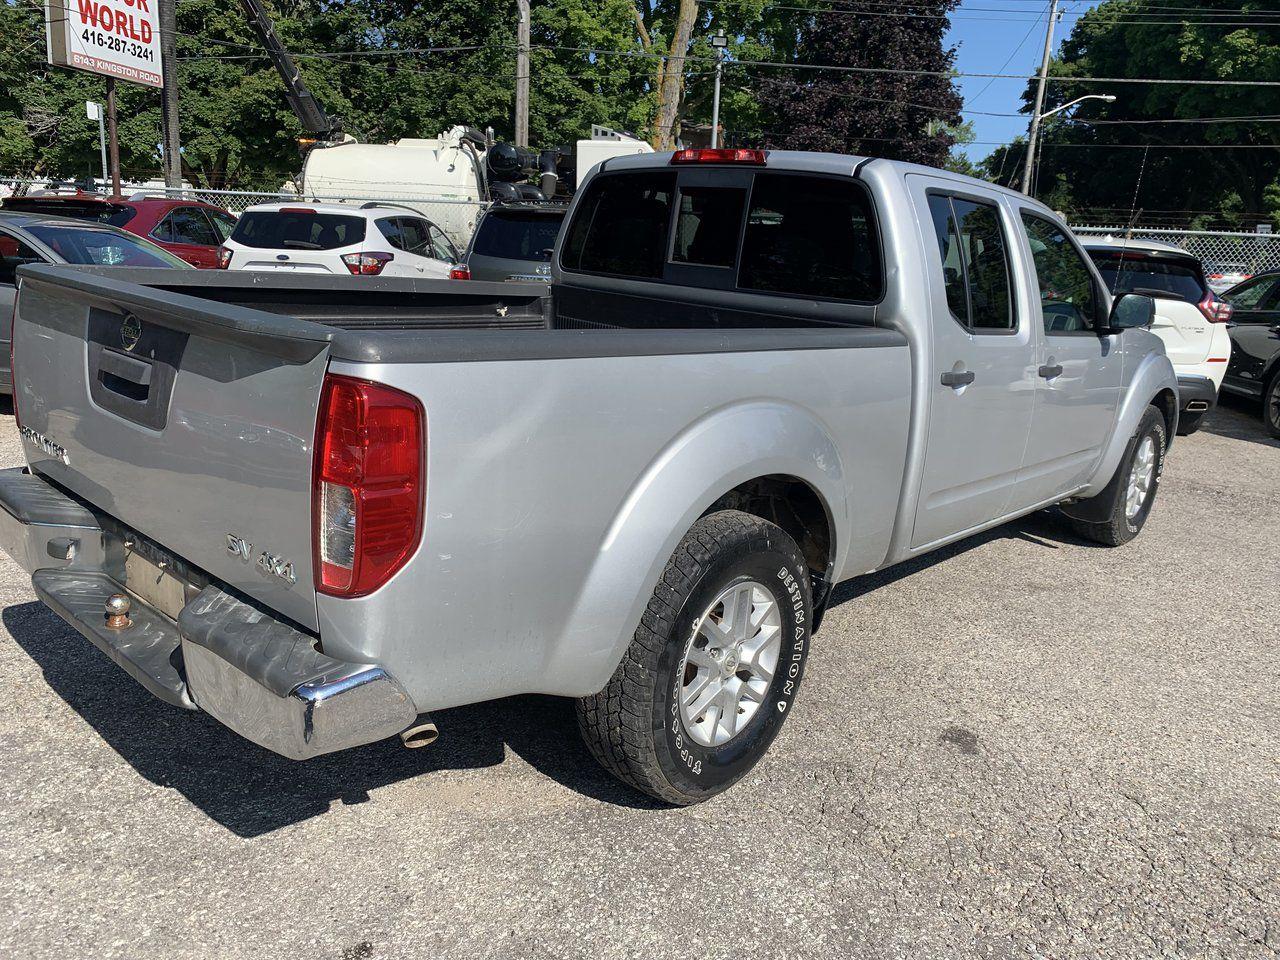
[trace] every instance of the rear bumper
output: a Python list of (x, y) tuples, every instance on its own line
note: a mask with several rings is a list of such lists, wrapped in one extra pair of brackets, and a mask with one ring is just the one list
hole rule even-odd
[[(241, 736), (279, 754), (300, 760), (391, 737), (414, 724), (418, 711), (399, 683), (378, 665), (343, 662), (322, 654), (312, 636), (208, 582), (191, 582), (191, 597), (174, 621), (129, 592), (124, 561), (128, 533), (107, 516), (88, 509), (40, 477), (15, 469), (0, 471), (0, 547), (32, 575), (33, 586), (43, 602), (160, 699), (180, 707), (205, 711)], [(103, 603), (113, 593), (131, 594), (130, 624), (120, 630), (107, 627)]]
[(1207, 411), (1216, 406), (1218, 398), (1218, 386), (1207, 376), (1178, 374), (1177, 378), (1180, 402), (1180, 411), (1191, 413), (1199, 413)]

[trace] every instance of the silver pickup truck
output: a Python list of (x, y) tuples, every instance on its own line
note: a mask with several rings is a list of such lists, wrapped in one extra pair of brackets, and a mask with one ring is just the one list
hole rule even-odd
[(416, 745), (433, 738), (429, 711), (528, 692), (578, 698), (581, 732), (600, 763), (632, 786), (673, 804), (694, 803), (729, 787), (759, 761), (795, 704), (811, 642), (835, 583), (892, 565), (1011, 519), (1058, 503), (1085, 537), (1116, 546), (1137, 535), (1151, 508), (1178, 411), (1176, 376), (1149, 324), (1154, 303), (1141, 295), (1112, 299), (1066, 226), (1046, 207), (1011, 191), (933, 169), (836, 155), (695, 150), (606, 161), (578, 193), (555, 252), (550, 290), (528, 285), (22, 267), (14, 327), (15, 407), (29, 468), (0, 474), (0, 541), (29, 572), (39, 598), (162, 700), (208, 713), (256, 744), (297, 760), (397, 735)]

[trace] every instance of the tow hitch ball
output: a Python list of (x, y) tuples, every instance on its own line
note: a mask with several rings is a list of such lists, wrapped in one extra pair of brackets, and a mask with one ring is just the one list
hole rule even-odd
[(131, 602), (128, 596), (122, 593), (114, 593), (107, 598), (104, 604), (105, 612), (105, 625), (108, 629), (121, 630), (132, 625), (132, 621), (128, 615), (131, 608)]

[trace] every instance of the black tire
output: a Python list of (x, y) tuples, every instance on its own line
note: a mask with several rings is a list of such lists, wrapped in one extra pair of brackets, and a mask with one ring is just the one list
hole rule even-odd
[[(1095, 497), (1062, 508), (1078, 534), (1087, 539), (1109, 546), (1120, 546), (1135, 538), (1145, 524), (1157, 494), (1167, 445), (1167, 427), (1161, 411), (1153, 406), (1148, 406), (1142, 417), (1138, 428), (1128, 445), (1115, 474), (1106, 487)], [(1154, 440), (1154, 474), (1141, 505), (1133, 517), (1129, 517), (1126, 509), (1129, 478), (1141, 444), (1148, 436)]]
[(1193, 434), (1200, 429), (1207, 412), (1205, 411), (1190, 413), (1182, 411), (1179, 418), (1177, 432), (1178, 436), (1185, 436)]
[(1280, 371), (1271, 376), (1263, 392), (1263, 404), (1262, 415), (1264, 424), (1272, 437), (1280, 438)]
[[(767, 750), (793, 706), (808, 655), (812, 605), (807, 565), (794, 540), (779, 527), (753, 515), (728, 509), (700, 518), (683, 538), (665, 568), (628, 649), (608, 685), (600, 693), (578, 700), (579, 727), (590, 751), (607, 770), (636, 789), (670, 804), (685, 805), (703, 801), (729, 788), (749, 772)], [(777, 603), (782, 644), (768, 689), (744, 727), (721, 746), (702, 746), (687, 732), (678, 698), (692, 671), (702, 670), (686, 662), (686, 651), (703, 616), (726, 589), (752, 580), (766, 589)]]

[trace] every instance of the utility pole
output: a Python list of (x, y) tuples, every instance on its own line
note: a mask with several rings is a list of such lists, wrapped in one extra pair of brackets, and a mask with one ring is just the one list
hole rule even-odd
[(715, 67), (711, 138), (711, 149), (719, 147), (719, 121), (722, 68), (728, 41), (723, 29), (719, 29), (711, 39), (711, 43), (715, 51), (716, 62)]
[(1042, 117), (1041, 112), (1043, 106), (1047, 74), (1052, 52), (1052, 44), (1054, 28), (1058, 15), (1058, 0), (1051, 0), (1049, 11), (1042, 62), (1038, 80), (1037, 89), (1029, 131), (1027, 151), (1025, 161), (1021, 189), (1024, 194), (1030, 194), (1034, 160)]
[(162, 116), (164, 177), (166, 188), (180, 188), (182, 180), (180, 142), (176, 40), (176, 0), (158, 0), (162, 83)]
[(106, 80), (107, 92), (107, 123), (109, 146), (109, 156), (113, 198), (121, 198), (119, 155), (119, 148), (117, 126), (116, 81), (114, 77), (108, 76)]
[(519, 20), (518, 24), (514, 138), (516, 146), (527, 147), (529, 138), (529, 91), (530, 69), (530, 0), (517, 0)]

